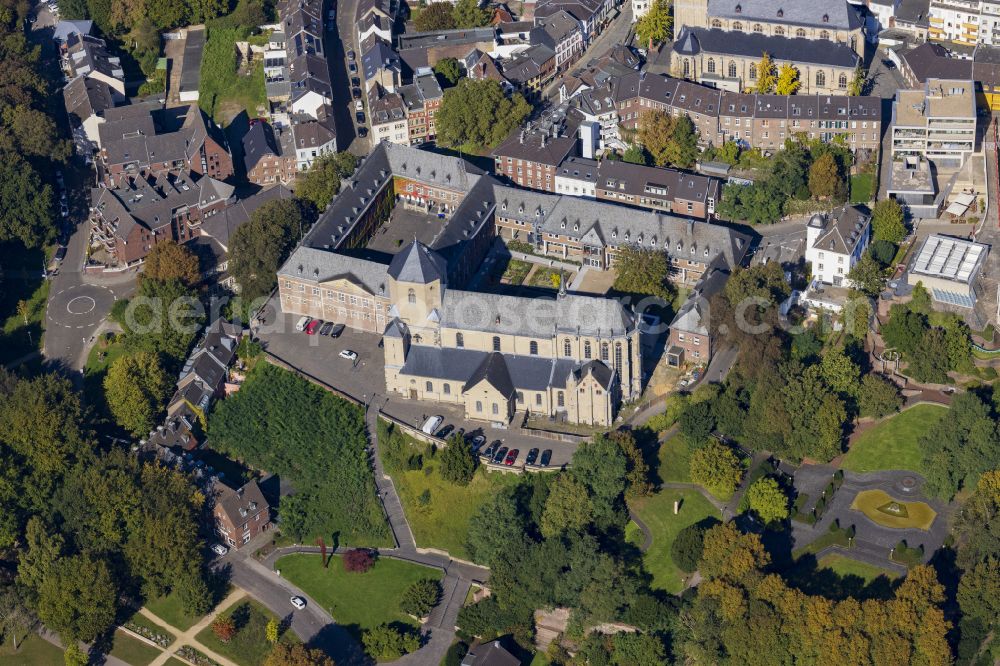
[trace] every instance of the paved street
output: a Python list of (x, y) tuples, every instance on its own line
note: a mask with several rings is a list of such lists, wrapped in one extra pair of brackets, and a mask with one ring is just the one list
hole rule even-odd
[[(624, 3), (619, 9), (619, 14), (614, 17), (602, 33), (592, 41), (579, 60), (570, 67), (569, 72), (581, 67), (590, 59), (599, 56), (613, 46), (620, 43), (626, 44), (631, 41), (633, 24), (631, 20), (632, 12), (631, 3)], [(559, 95), (558, 91), (562, 76), (558, 76), (542, 90), (542, 97), (553, 101), (557, 103)]]
[[(342, 151), (347, 150), (358, 156), (366, 156), (370, 149), (369, 139), (357, 137), (350, 81), (352, 76), (360, 76), (360, 74), (349, 74), (345, 55), (349, 49), (356, 52), (356, 62), (360, 68), (361, 53), (356, 42), (355, 18), (359, 0), (342, 0), (327, 3), (325, 7), (336, 7), (336, 32), (326, 31), (325, 47), (333, 93), (333, 108), (338, 140), (338, 149)], [(323, 21), (326, 26), (326, 9), (324, 9)], [(366, 103), (366, 116), (368, 111)]]

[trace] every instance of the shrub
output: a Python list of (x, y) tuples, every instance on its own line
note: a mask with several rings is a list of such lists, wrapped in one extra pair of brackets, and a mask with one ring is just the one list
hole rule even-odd
[(440, 455), (441, 469), (441, 476), (450, 483), (461, 486), (468, 485), (474, 476), (476, 468), (476, 458), (472, 453), (471, 449), (461, 434), (457, 434), (449, 438), (448, 446), (444, 448)]
[(359, 548), (351, 550), (344, 554), (343, 559), (344, 570), (351, 573), (364, 573), (370, 570), (374, 566), (375, 558), (373, 551)]
[(404, 655), (419, 649), (420, 637), (410, 630), (405, 630), (393, 625), (382, 624), (363, 633), (362, 641), (368, 654), (379, 661), (387, 661), (399, 659)]
[(696, 571), (703, 552), (704, 537), (708, 527), (700, 523), (695, 523), (679, 531), (671, 547), (671, 556), (674, 562), (681, 571), (691, 574)]
[(404, 593), (400, 606), (402, 612), (418, 618), (425, 617), (438, 602), (441, 592), (441, 585), (437, 580), (425, 579), (413, 583)]
[(230, 617), (221, 618), (221, 617), (215, 620), (212, 625), (213, 633), (224, 643), (229, 643), (230, 641), (236, 633), (236, 625)]

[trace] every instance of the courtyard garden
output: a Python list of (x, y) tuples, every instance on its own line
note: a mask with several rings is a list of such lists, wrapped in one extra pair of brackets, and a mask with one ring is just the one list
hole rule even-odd
[(255, 63), (248, 70), (242, 71), (237, 62), (236, 42), (248, 40), (249, 34), (245, 28), (236, 28), (221, 24), (214, 25), (209, 22), (203, 55), (199, 87), (199, 103), (202, 109), (223, 127), (244, 110), (249, 118), (257, 118), (259, 107), (266, 107), (266, 98), (263, 65), (262, 61)]
[[(208, 649), (228, 658), (242, 666), (260, 666), (273, 648), (271, 643), (267, 640), (267, 625), (272, 620), (280, 624), (282, 620), (257, 601), (249, 599), (236, 604), (219, 615), (212, 624), (197, 634), (197, 640)], [(297, 641), (293, 633), (286, 630), (280, 637), (281, 641)]]
[[(683, 529), (708, 518), (721, 519), (721, 514), (698, 491), (665, 489), (651, 496), (638, 498), (630, 503), (631, 510), (649, 529), (653, 539), (650, 547), (643, 555), (645, 567), (653, 577), (652, 587), (676, 594), (683, 591), (687, 577), (674, 561), (671, 548), (678, 533)], [(644, 538), (641, 532), (635, 534), (636, 526), (629, 542), (640, 545)], [(678, 515), (674, 515), (674, 501), (681, 501)]]
[(443, 575), (440, 570), (394, 559), (379, 557), (368, 571), (360, 572), (347, 572), (342, 556), (332, 556), (324, 569), (319, 554), (292, 554), (280, 558), (275, 565), (283, 577), (295, 584), (330, 613), (336, 622), (357, 636), (382, 624), (402, 623), (417, 627), (415, 619), (401, 611), (400, 604), (407, 589), (416, 582), (427, 579), (440, 581)]
[(881, 490), (865, 490), (857, 494), (851, 504), (851, 509), (859, 511), (871, 520), (880, 526), (899, 529), (915, 528), (928, 531), (936, 516), (936, 512), (927, 504), (923, 502), (908, 502), (897, 500)]
[(528, 262), (516, 259), (511, 259), (508, 263), (501, 277), (501, 283), (519, 287), (524, 281), (531, 269), (532, 264)]
[(918, 444), (919, 438), (944, 418), (948, 411), (946, 407), (929, 404), (919, 404), (884, 420), (865, 431), (853, 442), (841, 465), (843, 469), (856, 472), (869, 472), (881, 470), (903, 469), (913, 471), (926, 476), (923, 455)]
[(541, 266), (537, 266), (528, 279), (528, 285), (533, 287), (551, 289), (559, 289), (564, 282), (567, 286), (572, 280), (575, 273), (554, 269), (544, 268)]

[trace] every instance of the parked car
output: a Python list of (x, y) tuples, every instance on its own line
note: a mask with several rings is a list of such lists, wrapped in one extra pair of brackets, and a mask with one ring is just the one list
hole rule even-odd
[(295, 330), (300, 332), (305, 330), (306, 326), (312, 321), (312, 318), (308, 316), (302, 316), (297, 322), (295, 326)]
[(367, 128), (365, 127), (359, 127), (357, 130), (357, 136), (363, 138), (367, 136), (368, 132)]
[(318, 334), (324, 336), (329, 335), (330, 331), (334, 325), (332, 322), (325, 322), (320, 328)]
[(428, 418), (423, 425), (421, 429), (425, 434), (432, 435), (440, 427), (443, 422), (443, 416), (435, 415)]
[(339, 353), (339, 357), (354, 362), (358, 357), (357, 353), (351, 350), (344, 349)]
[(547, 467), (550, 463), (552, 455), (552, 449), (547, 449), (542, 452), (539, 464), (542, 467)]
[(519, 449), (512, 449), (506, 456), (504, 462), (505, 466), (512, 466), (516, 460), (519, 454)]
[(355, 52), (351, 49), (349, 49), (346, 54), (349, 61), (353, 62), (355, 60), (356, 56)]
[(536, 461), (538, 457), (539, 453), (539, 448), (531, 448), (528, 453), (525, 461), (526, 465), (533, 465)]
[(357, 77), (351, 77), (351, 86), (356, 88), (360, 88), (360, 79)]
[(478, 451), (485, 444), (486, 440), (485, 436), (481, 435), (477, 435), (472, 438), (471, 443), (471, 448), (474, 453)]
[(364, 108), (363, 100), (359, 99), (358, 98), (355, 102), (355, 107), (354, 107), (356, 112), (363, 112)]
[(436, 436), (443, 439), (448, 437), (454, 430), (454, 426), (449, 424), (437, 432)]
[(297, 609), (301, 610), (306, 607), (306, 603), (305, 599), (299, 596), (291, 596), (290, 601), (291, 605)]
[(348, 69), (351, 74), (354, 74), (358, 72), (357, 66), (354, 62), (350, 62), (348, 65)]
[(315, 335), (320, 327), (324, 322), (318, 319), (314, 319), (308, 324), (305, 329), (305, 333), (308, 335)]
[(66, 245), (60, 245), (57, 249), (54, 255), (55, 261), (60, 262), (64, 259), (67, 251)]
[(356, 113), (356, 120), (359, 125), (364, 125), (366, 121), (364, 112), (360, 111)]
[(329, 337), (333, 338), (337, 338), (342, 334), (346, 327), (343, 323), (338, 323), (333, 326), (329, 333)]
[(500, 445), (500, 441), (496, 440), (484, 449), (481, 454), (481, 458), (487, 462), (491, 461), (494, 455), (498, 449)]
[(352, 87), (352, 99), (356, 100), (360, 100), (362, 99), (362, 95), (361, 90), (359, 87)]
[(67, 205), (65, 202), (61, 202), (63, 203), (60, 203), (60, 213), (62, 217), (68, 217), (69, 213), (69, 210)]
[(500, 447), (495, 453), (492, 460), (493, 464), (498, 464), (503, 461), (508, 452), (508, 447)]
[(228, 547), (218, 543), (211, 546), (211, 550), (215, 553), (220, 556), (225, 556), (228, 552)]

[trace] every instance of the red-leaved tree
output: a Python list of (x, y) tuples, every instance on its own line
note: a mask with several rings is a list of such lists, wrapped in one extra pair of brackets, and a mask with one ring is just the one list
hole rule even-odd
[(355, 573), (363, 573), (371, 569), (375, 561), (374, 553), (366, 549), (355, 549), (347, 552), (343, 557), (343, 562), (345, 571)]
[(212, 624), (212, 629), (216, 636), (224, 643), (228, 643), (232, 639), (236, 632), (236, 628), (232, 619), (227, 617), (228, 618), (217, 618)]

